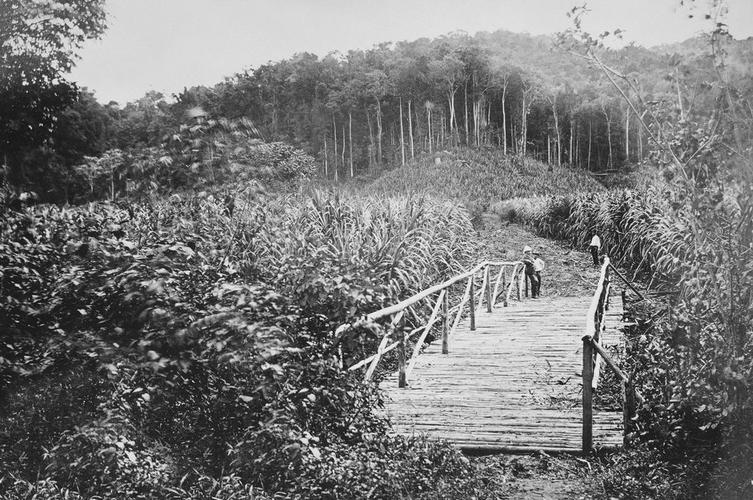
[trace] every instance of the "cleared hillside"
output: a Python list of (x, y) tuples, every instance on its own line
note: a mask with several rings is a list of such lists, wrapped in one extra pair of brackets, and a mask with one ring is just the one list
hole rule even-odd
[(462, 201), (469, 205), (480, 205), (485, 208), (491, 203), (509, 198), (601, 191), (606, 189), (585, 172), (563, 167), (544, 164), (535, 160), (503, 155), (500, 151), (491, 149), (472, 150), (458, 149), (420, 157), (413, 163), (386, 173), (368, 186), (370, 190), (386, 194), (396, 194), (423, 193)]

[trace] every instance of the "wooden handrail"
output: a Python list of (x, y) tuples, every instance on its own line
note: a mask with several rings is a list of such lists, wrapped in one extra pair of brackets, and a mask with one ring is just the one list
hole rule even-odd
[(489, 265), (495, 266), (502, 265), (504, 266), (517, 264), (519, 262), (506, 262), (484, 261), (472, 269), (454, 277), (442, 283), (429, 288), (410, 297), (394, 305), (376, 311), (367, 315), (366, 318), (372, 321), (394, 314), (414, 304), (427, 297), (471, 276), (473, 276), (485, 267)]
[(635, 287), (632, 283), (628, 280), (610, 263), (610, 267), (613, 272), (635, 293), (636, 293), (641, 300), (645, 300), (645, 296), (639, 291)]
[[(610, 258), (604, 255), (604, 261), (602, 265), (599, 280), (586, 317), (586, 335), (594, 339), (596, 343), (600, 343), (600, 334), (603, 327), (602, 321), (608, 298), (607, 294), (608, 290)], [(592, 383), (593, 390), (597, 388), (600, 375), (600, 362), (597, 356), (594, 367)]]
[[(381, 340), (376, 353), (347, 368), (351, 371), (369, 365), (365, 375), (366, 381), (371, 378), (382, 356), (399, 347), (400, 380), (401, 388), (413, 369), (420, 347), (433, 326), (439, 321), (439, 309), (443, 311), (443, 352), (447, 353), (447, 338), (458, 326), (466, 303), (471, 302), (471, 325), (475, 324), (476, 305), (480, 307), (486, 295), (487, 312), (491, 312), (497, 297), (492, 293), (490, 268), (497, 265), (501, 268), (496, 281), (495, 290), (499, 287), (500, 279), (505, 282), (505, 268), (513, 267), (513, 277), (522, 263), (518, 261), (483, 261), (471, 269), (449, 279), (442, 283), (426, 289), (398, 303), (371, 313), (352, 323), (341, 325), (335, 332), (341, 336), (347, 329), (374, 322), (385, 317), (394, 316), (389, 330)], [(415, 328), (406, 335), (399, 327), (405, 313), (411, 311), (416, 318), (415, 311), (410, 307), (438, 292), (439, 294), (427, 324)], [(467, 279), (466, 291), (457, 305), (451, 308), (447, 307), (448, 288)], [(413, 337), (417, 332), (421, 332), (409, 360), (405, 359), (405, 342)], [(478, 301), (474, 290), (474, 280), (480, 271), (483, 271), (483, 284), (478, 291)], [(456, 314), (451, 329), (448, 324), (448, 317), (452, 314)], [(514, 281), (511, 276), (508, 298)], [(504, 300), (506, 307), (508, 299)]]
[(612, 265), (609, 258), (605, 256), (596, 290), (587, 313), (586, 324), (586, 335), (582, 338), (583, 344), (583, 368), (582, 372), (583, 382), (583, 422), (582, 447), (584, 455), (589, 453), (592, 447), (593, 417), (592, 403), (593, 391), (597, 389), (600, 370), (600, 359), (604, 360), (607, 366), (615, 372), (623, 384), (623, 423), (626, 446), (636, 411), (636, 401), (643, 402), (643, 398), (635, 388), (632, 379), (623, 372), (603, 347), (600, 342), (601, 334), (606, 328), (605, 314), (608, 308), (611, 285), (609, 277), (610, 269), (616, 271)]

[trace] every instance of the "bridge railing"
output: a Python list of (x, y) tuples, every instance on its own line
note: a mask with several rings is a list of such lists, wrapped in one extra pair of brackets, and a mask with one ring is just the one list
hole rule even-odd
[[(512, 297), (521, 301), (521, 289), (525, 281), (523, 263), (519, 261), (484, 261), (467, 271), (453, 277), (442, 283), (424, 290), (398, 303), (371, 313), (355, 322), (340, 326), (337, 330), (338, 334), (346, 329), (356, 327), (391, 317), (386, 334), (382, 337), (376, 353), (350, 366), (349, 370), (365, 369), (364, 380), (370, 380), (385, 354), (396, 349), (398, 357), (398, 387), (405, 387), (424, 342), (433, 327), (439, 323), (441, 327), (442, 352), (446, 355), (449, 351), (449, 338), (458, 326), (467, 307), (470, 320), (470, 329), (475, 330), (477, 307), (480, 309), (485, 300), (486, 310), (490, 314), (501, 296), (506, 308)], [(407, 332), (402, 326), (403, 319), (408, 311), (428, 300), (433, 301), (432, 312), (425, 323)], [(457, 304), (450, 306), (450, 288), (465, 282), (465, 290)], [(407, 342), (417, 336), (410, 357), (406, 356)], [(481, 286), (477, 289), (476, 280), (481, 277)], [(495, 275), (492, 271), (498, 269)]]
[[(605, 256), (603, 262), (598, 283), (587, 314), (586, 323), (586, 335), (582, 338), (583, 344), (582, 396), (583, 406), (583, 419), (582, 448), (584, 453), (588, 453), (592, 448), (593, 424), (593, 393), (598, 387), (602, 358), (609, 368), (613, 370), (620, 379), (623, 385), (623, 427), (626, 440), (631, 428), (636, 409), (636, 401), (642, 401), (642, 397), (636, 390), (632, 379), (621, 370), (603, 347), (601, 341), (602, 334), (606, 327), (606, 313), (609, 308), (609, 301), (611, 289), (611, 275), (612, 271), (624, 280), (611, 263), (609, 258)], [(633, 290), (640, 296), (638, 291), (628, 283)]]

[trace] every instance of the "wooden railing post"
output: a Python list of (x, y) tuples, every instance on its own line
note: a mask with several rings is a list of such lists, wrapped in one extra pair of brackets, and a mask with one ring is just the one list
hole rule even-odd
[(592, 425), (593, 414), (592, 407), (592, 399), (593, 395), (592, 391), (593, 371), (593, 349), (591, 336), (583, 336), (583, 357), (582, 380), (582, 399), (583, 409), (582, 432), (582, 450), (584, 455), (589, 453), (592, 448), (592, 434), (593, 430)]
[(520, 280), (521, 272), (516, 272), (515, 279), (516, 286), (517, 290), (517, 300), (520, 301), (521, 299), (521, 290), (522, 284), (521, 286)]
[(406, 373), (406, 346), (405, 331), (399, 322), (395, 327), (398, 339), (398, 368), (399, 372), (398, 381), (399, 388), (403, 388), (407, 386)]
[(470, 319), (470, 330), (474, 332), (476, 328), (475, 323), (475, 288), (474, 277), (473, 274), (470, 278), (470, 292), (469, 297)]
[(449, 294), (445, 293), (443, 297), (443, 303), (442, 307), (444, 320), (443, 319), (442, 340), (442, 354), (448, 354), (448, 347), (449, 325), (449, 317), (448, 298)]
[[(507, 290), (506, 281), (506, 276), (504, 272), (503, 271), (502, 278), (502, 289), (503, 291)], [(504, 307), (508, 307), (507, 293), (504, 293), (504, 300), (503, 305)]]
[(491, 267), (487, 266), (486, 271), (486, 278), (487, 276), (486, 284), (487, 282), (486, 291), (487, 309), (487, 313), (491, 313), (492, 311), (493, 302), (491, 282), (490, 268)]

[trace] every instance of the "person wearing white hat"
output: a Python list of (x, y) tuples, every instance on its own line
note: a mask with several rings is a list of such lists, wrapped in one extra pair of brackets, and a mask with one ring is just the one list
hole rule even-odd
[(526, 291), (526, 296), (530, 285), (531, 298), (538, 298), (538, 281), (535, 272), (534, 259), (532, 255), (532, 250), (530, 246), (525, 246), (523, 250), (523, 256), (521, 260), (525, 267)]
[(596, 234), (594, 234), (589, 245), (589, 249), (593, 259), (594, 266), (599, 266), (599, 261), (598, 256), (601, 244), (599, 236)]

